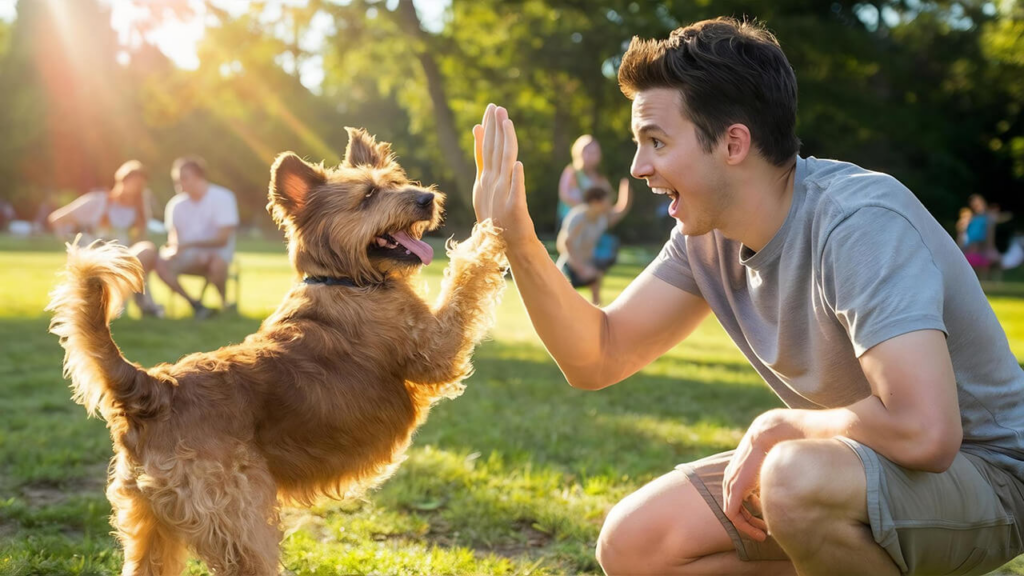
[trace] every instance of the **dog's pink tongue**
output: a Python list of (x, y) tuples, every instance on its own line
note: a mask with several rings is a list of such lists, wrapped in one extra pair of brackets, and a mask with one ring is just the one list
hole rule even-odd
[(392, 233), (393, 238), (400, 244), (419, 257), (423, 264), (427, 265), (431, 263), (433, 256), (433, 250), (430, 245), (420, 240), (415, 239), (403, 231)]

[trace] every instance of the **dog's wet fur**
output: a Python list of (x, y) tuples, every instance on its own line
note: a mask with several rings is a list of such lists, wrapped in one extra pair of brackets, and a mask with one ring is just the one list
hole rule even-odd
[[(444, 195), (410, 182), (385, 143), (378, 143), (364, 131), (351, 129), (344, 162), (333, 170), (307, 163), (292, 153), (281, 154), (272, 166), (268, 209), (286, 234), (296, 281), (278, 309), (245, 342), (146, 369), (125, 359), (112, 339), (108, 324), (131, 293), (142, 289), (142, 266), (124, 247), (114, 244), (70, 245), (65, 276), (51, 296), (52, 328), (66, 351), (64, 366), (76, 401), (108, 421), (114, 445), (107, 495), (113, 507), (112, 522), (125, 551), (124, 575), (180, 575), (190, 550), (216, 574), (260, 575), (279, 573), (279, 503), (309, 504), (317, 498), (356, 496), (387, 478), (402, 460), (412, 434), (436, 400), (458, 396), (471, 369), (470, 354), (492, 324), (506, 266), (500, 238), (488, 221), (477, 226), (468, 241), (447, 246), (450, 260), (436, 305), (427, 304), (419, 293), (418, 271), (432, 255), (420, 237), (440, 225)], [(328, 281), (306, 283), (304, 277)]]

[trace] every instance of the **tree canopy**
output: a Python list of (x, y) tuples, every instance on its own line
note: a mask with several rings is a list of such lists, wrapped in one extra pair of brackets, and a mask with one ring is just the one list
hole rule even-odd
[[(108, 184), (121, 161), (136, 157), (151, 167), (153, 190), (165, 201), (172, 193), (168, 172), (172, 158), (192, 152), (206, 157), (212, 178), (237, 192), (244, 222), (270, 227), (264, 208), (269, 164), (277, 153), (290, 149), (310, 159), (336, 163), (347, 139), (344, 126), (361, 126), (391, 142), (410, 175), (449, 192), (449, 222), (467, 224), (473, 173), (470, 130), (489, 101), (506, 105), (517, 124), (533, 216), (542, 232), (553, 230), (559, 171), (569, 162), (569, 146), (578, 135), (592, 132), (604, 147), (604, 169), (613, 180), (626, 175), (633, 151), (629, 130), (629, 104), (617, 88), (615, 69), (631, 37), (663, 37), (679, 25), (720, 15), (757, 18), (775, 33), (796, 71), (800, 93), (798, 124), (803, 154), (842, 159), (893, 174), (909, 186), (943, 223), (951, 223), (968, 194), (978, 192), (1014, 211), (1024, 210), (1019, 192), (1024, 184), (1024, 5), (1020, 1), (880, 0), (870, 2), (793, 0), (762, 2), (734, 0), (452, 0), (440, 21), (425, 22), (413, 0), (310, 0), (306, 3), (253, 1), (245, 11), (230, 11), (213, 0), (196, 12), (184, 0), (134, 1), (151, 16), (137, 24), (139, 36), (169, 20), (201, 18), (206, 25), (196, 70), (180, 69), (148, 42), (123, 43), (110, 25), (110, 5), (95, 0), (19, 0), (16, 20), (0, 26), (0, 126), (5, 137), (0, 143), (0, 195), (28, 213), (48, 192), (68, 196)], [(622, 235), (633, 240), (658, 240), (653, 197), (642, 193)], [(309, 89), (299, 79), (308, 66), (323, 70), (323, 81)]]

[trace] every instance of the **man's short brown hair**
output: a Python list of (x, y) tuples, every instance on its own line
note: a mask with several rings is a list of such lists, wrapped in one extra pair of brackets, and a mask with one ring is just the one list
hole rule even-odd
[(674, 30), (667, 39), (647, 41), (634, 36), (617, 73), (621, 91), (632, 100), (639, 91), (660, 88), (677, 88), (681, 95), (683, 115), (696, 125), (698, 138), (705, 152), (710, 152), (729, 125), (741, 122), (751, 131), (752, 144), (765, 159), (778, 166), (783, 166), (798, 152), (800, 143), (795, 133), (797, 102), (797, 84), (792, 68), (773, 34), (757, 23), (725, 18), (699, 22)]
[(176, 159), (173, 163), (171, 173), (172, 179), (176, 181), (180, 179), (180, 174), (182, 170), (188, 170), (205, 180), (206, 178), (206, 164), (202, 157), (196, 156), (184, 156)]

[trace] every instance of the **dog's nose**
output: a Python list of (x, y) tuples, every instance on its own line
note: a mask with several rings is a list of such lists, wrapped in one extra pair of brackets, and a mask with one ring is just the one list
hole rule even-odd
[(430, 205), (433, 201), (436, 196), (432, 193), (420, 193), (417, 197), (416, 202), (419, 206), (424, 207)]

